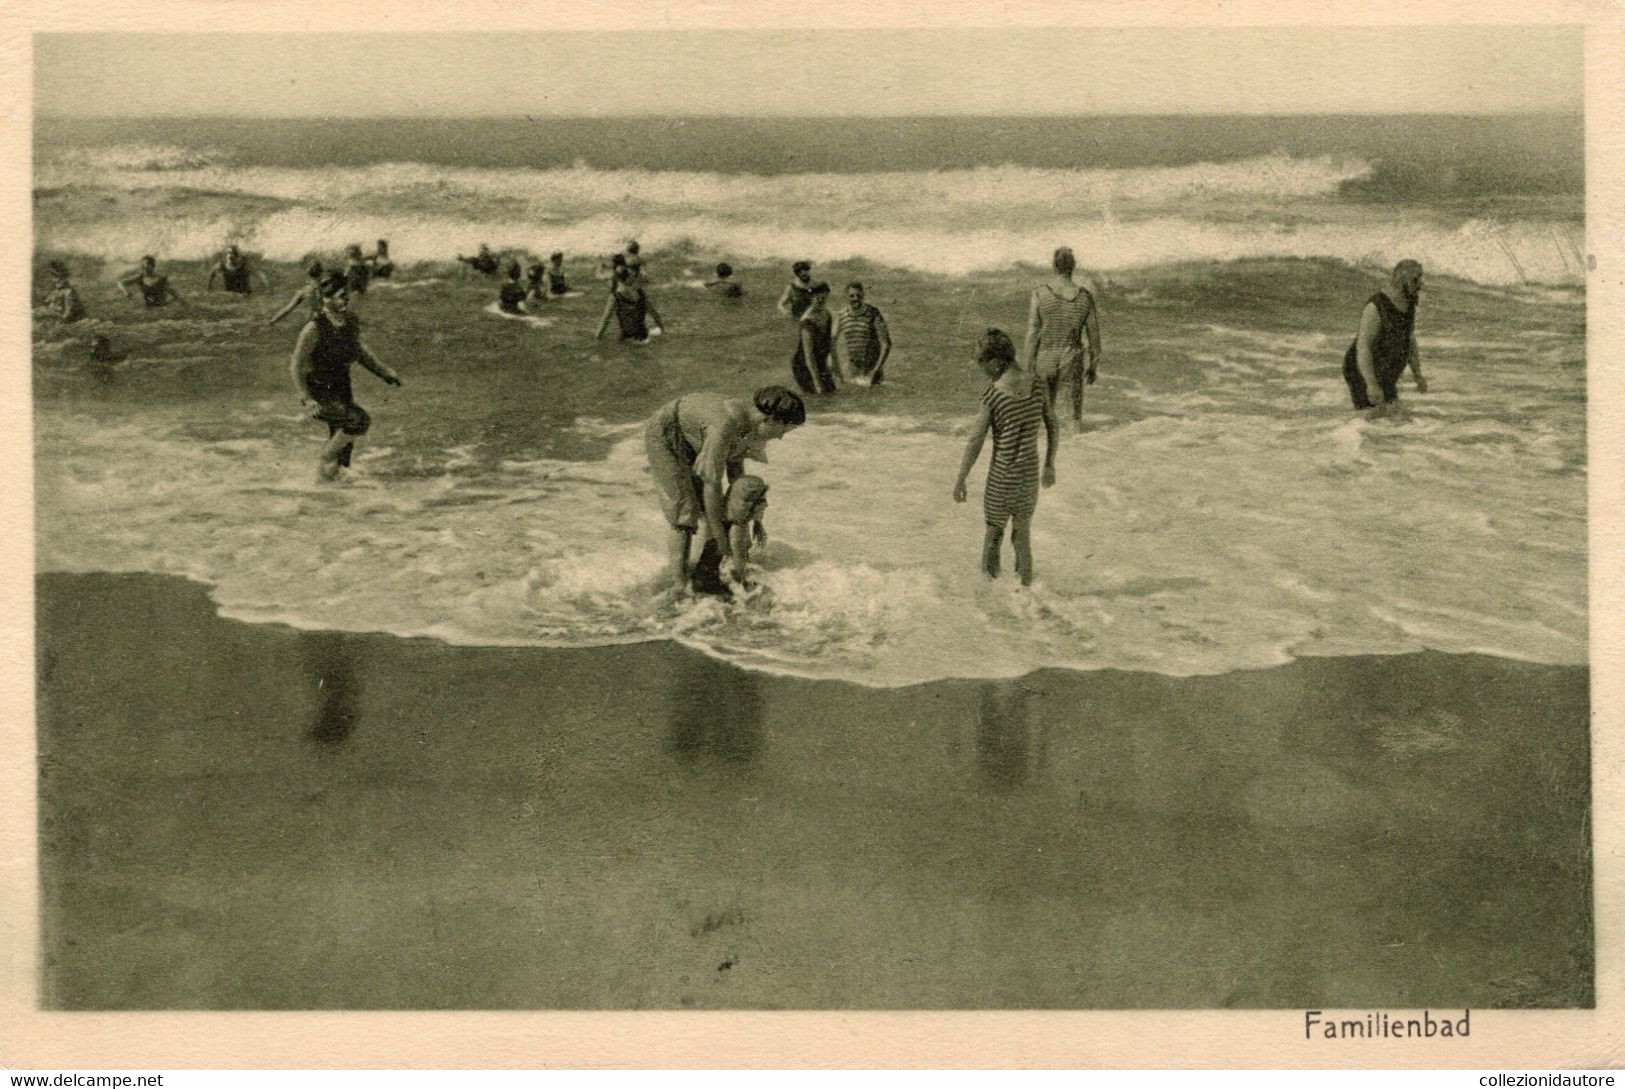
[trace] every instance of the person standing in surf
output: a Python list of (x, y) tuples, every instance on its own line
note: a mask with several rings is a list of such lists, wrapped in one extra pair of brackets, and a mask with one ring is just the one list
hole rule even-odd
[(53, 259), (48, 268), (53, 283), (46, 295), (40, 311), (41, 316), (52, 318), (62, 324), (69, 324), (82, 320), (87, 313), (77, 291), (72, 285), (69, 269), (65, 263)]
[(1063, 381), (1071, 381), (1071, 414), (1075, 426), (1081, 431), (1084, 386), (1095, 382), (1101, 346), (1096, 309), (1092, 295), (1072, 280), (1077, 261), (1070, 247), (1059, 247), (1052, 256), (1053, 277), (1032, 291), (1023, 360), (1043, 382), (1053, 408)]
[(1409, 367), (1418, 393), (1427, 393), (1428, 385), (1422, 373), (1414, 331), (1415, 315), (1423, 280), (1423, 266), (1412, 258), (1396, 263), (1387, 285), (1370, 297), (1362, 311), (1359, 330), (1344, 356), (1343, 374), (1356, 410), (1382, 409), (1399, 399), (1397, 384), (1400, 376)]
[(719, 262), (715, 267), (715, 278), (704, 282), (704, 286), (713, 296), (726, 299), (738, 299), (744, 295), (742, 287), (732, 279), (734, 269), (728, 262)]
[[(1030, 370), (1017, 366), (1013, 340), (1003, 331), (993, 327), (978, 340), (976, 364), (990, 379), (968, 442), (953, 491), (954, 502), (967, 501), (967, 479), (990, 431), (994, 440), (984, 495), (985, 531), (981, 567), (988, 578), (998, 578), (1004, 528), (1008, 523), (1021, 585), (1031, 585), (1034, 575), (1031, 541), (1031, 521), (1036, 508), (1040, 483), (1046, 488), (1054, 485), (1058, 432), (1049, 395)], [(1046, 453), (1040, 475), (1036, 434), (1041, 423), (1046, 433)]]
[(776, 305), (781, 313), (798, 320), (811, 303), (812, 284), (811, 275), (812, 263), (803, 260), (795, 262), (792, 266), (792, 278), (785, 288)]
[(777, 385), (758, 388), (751, 399), (729, 399), (713, 393), (691, 393), (663, 405), (645, 424), (644, 439), (649, 467), (670, 532), (667, 536), (670, 585), (681, 593), (690, 587), (689, 556), (694, 535), (702, 529), (720, 553), (720, 567), (724, 574), (744, 575), (730, 542), (725, 499), (728, 485), (743, 477), (745, 457), (763, 460), (765, 443), (780, 438), (806, 421), (805, 403), (793, 392)]
[(155, 256), (147, 255), (142, 258), (141, 268), (118, 280), (118, 284), (125, 297), (130, 297), (130, 286), (137, 286), (141, 293), (146, 308), (164, 307), (171, 301), (184, 303), (184, 299), (170, 285), (168, 276), (158, 273)]
[(883, 381), (885, 364), (892, 347), (886, 322), (877, 308), (865, 302), (865, 288), (861, 282), (854, 281), (846, 286), (848, 307), (835, 313), (832, 334), (835, 362), (842, 381), (854, 381), (868, 385), (879, 385)]
[(612, 317), (617, 322), (620, 332), (619, 340), (645, 344), (651, 337), (660, 335), (663, 330), (658, 312), (628, 265), (616, 264), (608, 301), (594, 339), (601, 339), (609, 327)]
[(499, 290), (498, 307), (503, 313), (521, 315), (526, 313), (525, 302), (527, 295), (527, 290), (521, 279), (521, 268), (517, 261), (509, 263), (506, 279)]
[(261, 271), (252, 269), (236, 244), (229, 244), (216, 265), (211, 269), (207, 283), (207, 290), (213, 291), (216, 276), (220, 277), (223, 289), (230, 293), (247, 296), (252, 293), (251, 276), (258, 275), (263, 285), (269, 290), (270, 283)]
[(481, 243), (476, 255), (472, 257), (459, 256), (455, 259), (474, 271), (487, 276), (494, 276), (500, 266), (497, 258), (490, 250), (487, 244)]
[(384, 280), (392, 277), (395, 266), (389, 252), (387, 240), (378, 238), (375, 253), (367, 258), (366, 261), (371, 277), (378, 280)]
[(560, 251), (555, 251), (549, 255), (547, 268), (543, 280), (548, 294), (555, 296), (561, 296), (569, 292), (569, 286), (563, 270), (564, 254)]
[(371, 278), (371, 270), (358, 244), (353, 244), (347, 247), (345, 265), (343, 271), (349, 289), (353, 296), (365, 294)]
[(351, 382), (351, 366), (358, 362), (389, 385), (400, 386), (403, 382), (397, 373), (380, 361), (360, 338), (360, 320), (349, 311), (350, 295), (347, 277), (341, 272), (329, 276), (321, 285), (323, 309), (306, 323), (294, 347), (290, 372), (302, 404), (312, 418), (328, 424), (330, 434), (318, 457), (318, 478), (323, 481), (335, 480), (343, 469), (350, 466), (356, 442), (370, 429), (370, 415), (354, 401)]
[(791, 362), (792, 376), (802, 392), (808, 394), (833, 393), (837, 387), (830, 366), (832, 319), (826, 305), (830, 290), (827, 283), (821, 281), (811, 286), (809, 291), (810, 301), (798, 320), (798, 345)]
[(313, 318), (321, 312), (322, 306), (321, 284), (324, 278), (324, 269), (319, 261), (313, 261), (307, 268), (308, 283), (297, 292), (284, 307), (268, 320), (267, 325), (275, 325), (290, 313), (302, 307), (308, 311), (307, 318)]

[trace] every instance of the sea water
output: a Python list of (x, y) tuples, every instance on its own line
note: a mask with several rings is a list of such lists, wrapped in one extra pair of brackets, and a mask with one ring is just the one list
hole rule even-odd
[[(92, 301), (141, 253), (198, 262), (233, 239), (294, 287), (292, 262), (386, 236), (409, 289), (370, 293), (359, 305), (371, 342), (409, 378), (389, 391), (356, 369), (357, 393), (377, 422), (347, 484), (314, 483), (317, 428), (300, 418), (286, 371), (291, 328), (265, 332), (257, 305), (194, 296), (189, 309), (93, 306), (93, 327), (134, 351), (109, 384), (78, 364), (73, 340), (42, 325), (36, 343), (36, 489), (41, 570), (157, 570), (207, 581), (226, 615), (317, 628), (385, 631), (473, 644), (573, 646), (672, 638), (750, 668), (890, 686), (948, 677), (1008, 677), (1046, 666), (1198, 674), (1267, 666), (1298, 656), (1448, 650), (1555, 663), (1586, 662), (1584, 253), (1578, 127), (1571, 119), (1146, 119), (881, 123), (898, 153), (881, 163), (833, 122), (567, 122), (42, 124), (36, 152), (36, 250), (66, 257)], [(639, 421), (670, 395), (783, 381), (792, 334), (771, 307), (789, 259), (867, 281), (898, 342), (887, 385), (812, 403), (809, 424), (770, 446), (768, 533), (748, 599), (676, 601), (660, 596), (665, 528), (644, 465)], [(989, 323), (1022, 330), (1028, 292), (1057, 244), (1071, 244), (1098, 299), (1107, 355), (1086, 403), (1084, 433), (1063, 433), (1056, 486), (1043, 492), (1034, 525), (1035, 585), (979, 576), (981, 455), (967, 505), (950, 499), (981, 380), (968, 365), (969, 343)], [(486, 313), (495, 286), (462, 279), (450, 259), (477, 247), (569, 254), (573, 279), (591, 288), (591, 264), (633, 235), (641, 239), (669, 334), (656, 345), (623, 348), (592, 342), (601, 295), (556, 303), (539, 325)], [(1429, 269), (1418, 329), (1431, 390), (1383, 420), (1353, 415), (1338, 369), (1364, 300), (1401, 256)], [(719, 258), (734, 262), (751, 293), (731, 309), (693, 288)]]

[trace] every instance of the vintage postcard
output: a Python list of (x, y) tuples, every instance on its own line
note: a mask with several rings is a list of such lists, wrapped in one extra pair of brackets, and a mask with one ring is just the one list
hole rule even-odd
[(1602, 5), (1039, 5), (1023, 12), (839, 4), (820, 12), (669, 4), (582, 12), (156, 4), (132, 11), (36, 4), (5, 19), (12, 120), (6, 400), (10, 520), (4, 1064), (16, 1068), (816, 1065), (1602, 1067), (1619, 1059), (1618, 757), (1619, 455), (1619, 13)]

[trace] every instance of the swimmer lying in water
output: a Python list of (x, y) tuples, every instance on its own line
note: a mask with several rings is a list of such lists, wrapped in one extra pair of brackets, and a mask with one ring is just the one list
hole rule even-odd
[[(742, 588), (749, 588), (744, 577), (753, 538), (755, 544), (765, 546), (767, 537), (763, 520), (765, 514), (767, 485), (759, 477), (747, 474), (737, 478), (726, 492), (724, 526), (729, 538), (733, 562), (732, 575)], [(721, 551), (715, 538), (708, 538), (692, 572), (691, 587), (698, 594), (728, 595), (732, 590), (722, 570)]]

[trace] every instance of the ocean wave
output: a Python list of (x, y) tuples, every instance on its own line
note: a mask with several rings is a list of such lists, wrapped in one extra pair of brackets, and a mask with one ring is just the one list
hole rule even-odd
[(77, 178), (132, 172), (154, 172), (204, 169), (225, 163), (229, 159), (225, 153), (210, 149), (198, 149), (169, 145), (135, 144), (121, 144), (102, 146), (63, 148), (49, 153), (41, 161), (50, 171)]
[(822, 264), (862, 260), (897, 268), (959, 276), (1045, 262), (1056, 244), (1071, 244), (1086, 271), (1108, 273), (1180, 263), (1268, 258), (1329, 259), (1360, 267), (1388, 268), (1405, 256), (1421, 260), (1431, 273), (1496, 287), (1527, 285), (1574, 288), (1585, 282), (1570, 224), (1553, 221), (1498, 222), (1478, 219), (1453, 227), (1413, 215), (1373, 214), (1313, 223), (1213, 222), (1182, 215), (1129, 220), (1057, 218), (1026, 227), (896, 225), (888, 214), (876, 214), (865, 227), (790, 221), (770, 214), (751, 221), (690, 214), (660, 219), (608, 212), (573, 221), (544, 223), (528, 219), (342, 213), (323, 208), (295, 208), (282, 211), (222, 215), (150, 214), (136, 218), (92, 220), (42, 215), (35, 222), (38, 248), (131, 263), (150, 252), (175, 260), (208, 260), (229, 240), (273, 260), (295, 262), (314, 252), (338, 252), (351, 242), (387, 237), (398, 262), (448, 261), (485, 241), (500, 249), (608, 253), (635, 235), (649, 252), (683, 249), (748, 261), (772, 262), (805, 259)]

